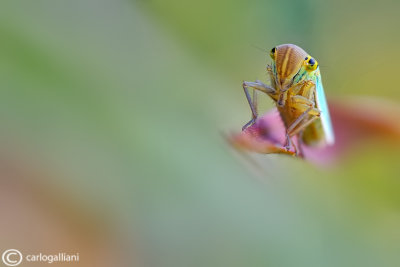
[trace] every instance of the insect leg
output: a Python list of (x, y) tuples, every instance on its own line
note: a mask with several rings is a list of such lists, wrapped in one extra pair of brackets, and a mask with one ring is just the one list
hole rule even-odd
[(285, 102), (286, 102), (287, 96), (287, 90), (283, 91), (281, 91), (280, 95), (278, 97), (277, 104), (279, 107), (283, 107)]
[(300, 111), (304, 111), (308, 109), (309, 107), (313, 107), (312, 108), (309, 112), (309, 115), (313, 115), (318, 116), (320, 115), (320, 111), (316, 108), (315, 107), (314, 103), (310, 100), (304, 97), (299, 95), (296, 95), (291, 97), (291, 107), (292, 107)]
[[(296, 95), (291, 96), (289, 100), (290, 107), (295, 109), (300, 112), (302, 112), (300, 116), (288, 127), (286, 132), (287, 138), (293, 137), (299, 133), (303, 130), (315, 120), (320, 117), (320, 111), (315, 106), (315, 86), (314, 82), (307, 81), (302, 84), (292, 89), (296, 89)], [(300, 148), (301, 153), (301, 147), (300, 142), (299, 144)], [(299, 137), (299, 142), (301, 141)]]
[(309, 125), (317, 119), (320, 117), (318, 116), (313, 116), (311, 117), (307, 120), (306, 120), (300, 124), (299, 125), (295, 130), (294, 128), (290, 134), (290, 136), (293, 136), (297, 134), (301, 131), (303, 130)]
[[(297, 134), (306, 127), (319, 117), (320, 112), (316, 109), (312, 103), (309, 103), (305, 104), (295, 104), (292, 106), (299, 110), (304, 110), (302, 114), (293, 122), (292, 123), (286, 130), (286, 144), (285, 146), (288, 151), (292, 145), (291, 144), (290, 139), (291, 137), (296, 135)], [(294, 149), (297, 156), (297, 149), (295, 145), (293, 144)], [(311, 116), (310, 120), (307, 116)]]
[(253, 105), (256, 112), (256, 117), (258, 117), (258, 99), (257, 90), (253, 90), (253, 94), (252, 99)]
[[(301, 95), (295, 95), (291, 97), (291, 107), (292, 107), (303, 113), (296, 119), (294, 123), (288, 127), (287, 132), (292, 136), (297, 134), (304, 129), (315, 120), (320, 117), (320, 110), (315, 107), (315, 84), (312, 82), (306, 82), (302, 87), (301, 91)], [(306, 115), (311, 116), (305, 120)]]
[[(242, 127), (242, 130), (245, 130), (248, 126), (253, 125), (257, 117), (257, 109), (256, 105), (257, 101), (253, 98), (253, 101), (248, 90), (248, 88), (245, 84), (245, 81), (243, 84), (243, 88), (247, 99), (250, 107), (251, 109), (252, 115), (252, 119)], [(253, 97), (256, 97), (255, 93), (254, 95), (253, 93)], [(255, 103), (252, 102), (254, 101)]]
[(261, 91), (269, 95), (269, 94), (273, 94), (276, 93), (276, 90), (272, 87), (265, 84), (258, 80), (254, 81), (256, 82), (250, 82), (244, 81), (243, 84), (243, 88), (245, 88), (249, 87), (254, 89), (257, 90)]
[(310, 111), (314, 108), (312, 107), (310, 107), (305, 111), (287, 128), (286, 133), (291, 136), (293, 136), (292, 132), (300, 122), (306, 118), (306, 116), (308, 116)]
[(297, 153), (297, 149), (295, 145), (293, 144), (289, 135), (290, 134), (286, 134), (286, 142), (284, 146), (287, 151), (291, 150), (290, 149), (290, 147), (294, 146), (293, 147), (296, 155)]
[(289, 150), (293, 145), (293, 147), (297, 156), (297, 149), (295, 145), (291, 142), (291, 137), (295, 135), (291, 134), (291, 133), (296, 126), (299, 125), (300, 122), (305, 119), (309, 112), (313, 107), (310, 107), (305, 111), (289, 126), (286, 131), (286, 141), (285, 146), (286, 150)]
[(304, 158), (303, 143), (301, 136), (302, 132), (301, 133), (299, 136), (298, 141), (298, 147), (299, 151), (298, 156)]
[[(242, 130), (244, 130), (248, 127), (253, 124), (257, 118), (257, 100), (255, 90), (257, 90), (265, 93), (269, 95), (276, 93), (275, 89), (259, 81), (253, 82), (248, 82), (244, 81), (243, 84), (243, 88), (247, 99), (251, 109), (252, 115), (252, 119), (242, 127)], [(253, 88), (253, 100), (251, 97), (248, 88)]]
[[(290, 95), (293, 95), (298, 96), (299, 91), (300, 92), (302, 92), (305, 90), (304, 88), (308, 87), (313, 85), (313, 83), (310, 83), (306, 81), (307, 82), (302, 82), (298, 84), (297, 84), (290, 88)], [(277, 105), (282, 108), (285, 104), (288, 97), (288, 89), (284, 90), (281, 90), (279, 95), (276, 98)], [(302, 96), (300, 95), (299, 95), (300, 97)]]

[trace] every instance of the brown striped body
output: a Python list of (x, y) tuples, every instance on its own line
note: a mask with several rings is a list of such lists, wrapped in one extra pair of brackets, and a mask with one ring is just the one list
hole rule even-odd
[(276, 59), (275, 57), (277, 76), (277, 86), (280, 86), (279, 90), (285, 91), (291, 86), (293, 77), (294, 77), (301, 67), (307, 54), (303, 49), (295, 45), (291, 44), (284, 44), (276, 47), (277, 52), (276, 53)]
[[(315, 108), (319, 109), (316, 99), (315, 90), (315, 77), (312, 73), (319, 75), (319, 70), (313, 70), (307, 71), (304, 67), (308, 59), (312, 58), (301, 48), (292, 44), (284, 44), (276, 47), (272, 56), (274, 60), (273, 65), (275, 69), (272, 79), (276, 90), (276, 95), (271, 97), (276, 101), (278, 110), (287, 129), (300, 117), (307, 107), (299, 109), (293, 101), (293, 97), (299, 96), (303, 97), (313, 103)], [(303, 141), (307, 144), (315, 143), (314, 141), (323, 139), (320, 137), (323, 133), (320, 119), (318, 119), (304, 129)], [(300, 75), (313, 84), (310, 86), (304, 86), (306, 83), (299, 83), (299, 79)], [(315, 115), (311, 114), (304, 117), (305, 122)], [(295, 78), (296, 74), (300, 74)], [(280, 98), (282, 102), (279, 101)]]

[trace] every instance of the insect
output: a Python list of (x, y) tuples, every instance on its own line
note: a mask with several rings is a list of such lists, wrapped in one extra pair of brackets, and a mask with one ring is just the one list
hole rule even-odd
[[(317, 61), (301, 48), (292, 44), (282, 44), (271, 49), (270, 54), (273, 63), (267, 66), (267, 72), (271, 81), (271, 85), (269, 86), (258, 80), (254, 82), (243, 81), (243, 88), (250, 106), (252, 114), (252, 118), (248, 123), (243, 126), (243, 130), (255, 123), (257, 118), (257, 96), (256, 91), (260, 91), (267, 94), (275, 103), (286, 128), (286, 142), (285, 147), (288, 152), (292, 146), (296, 154), (298, 154), (297, 149), (291, 139), (297, 135), (299, 142), (309, 146), (315, 146), (330, 145), (334, 144), (334, 135), (319, 68)], [(249, 88), (253, 88), (253, 97), (250, 96)]]

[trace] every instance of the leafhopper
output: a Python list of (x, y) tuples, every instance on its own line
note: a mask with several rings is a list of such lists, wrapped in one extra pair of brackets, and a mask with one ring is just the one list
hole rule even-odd
[[(254, 82), (243, 81), (243, 88), (251, 109), (252, 114), (252, 118), (242, 129), (244, 130), (251, 125), (255, 123), (258, 115), (257, 106), (257, 96), (256, 91), (260, 91), (267, 94), (275, 102), (286, 129), (286, 142), (285, 146), (288, 151), (293, 147), (297, 155), (298, 150), (292, 141), (292, 137), (297, 136), (300, 143), (311, 146), (333, 145), (335, 139), (324, 90), (322, 83), (320, 71), (317, 61), (300, 47), (292, 44), (285, 44), (274, 47), (270, 52), (272, 63), (267, 66), (267, 71), (271, 81), (270, 86), (258, 80)], [(253, 97), (250, 95), (249, 88), (253, 89)]]

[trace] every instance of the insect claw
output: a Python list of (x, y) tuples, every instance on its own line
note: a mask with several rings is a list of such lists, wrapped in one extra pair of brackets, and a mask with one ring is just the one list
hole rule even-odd
[(290, 146), (291, 144), (290, 139), (288, 134), (286, 134), (286, 141), (284, 147), (288, 152), (290, 150)]
[(284, 147), (287, 152), (291, 152), (290, 148), (291, 150), (292, 146), (294, 150), (294, 156), (298, 156), (298, 151), (295, 144), (293, 143), (292, 142), (290, 138), (289, 134), (286, 134), (286, 141)]
[(242, 131), (246, 130), (247, 128), (251, 126), (256, 122), (256, 118), (252, 118), (251, 120), (242, 127)]

